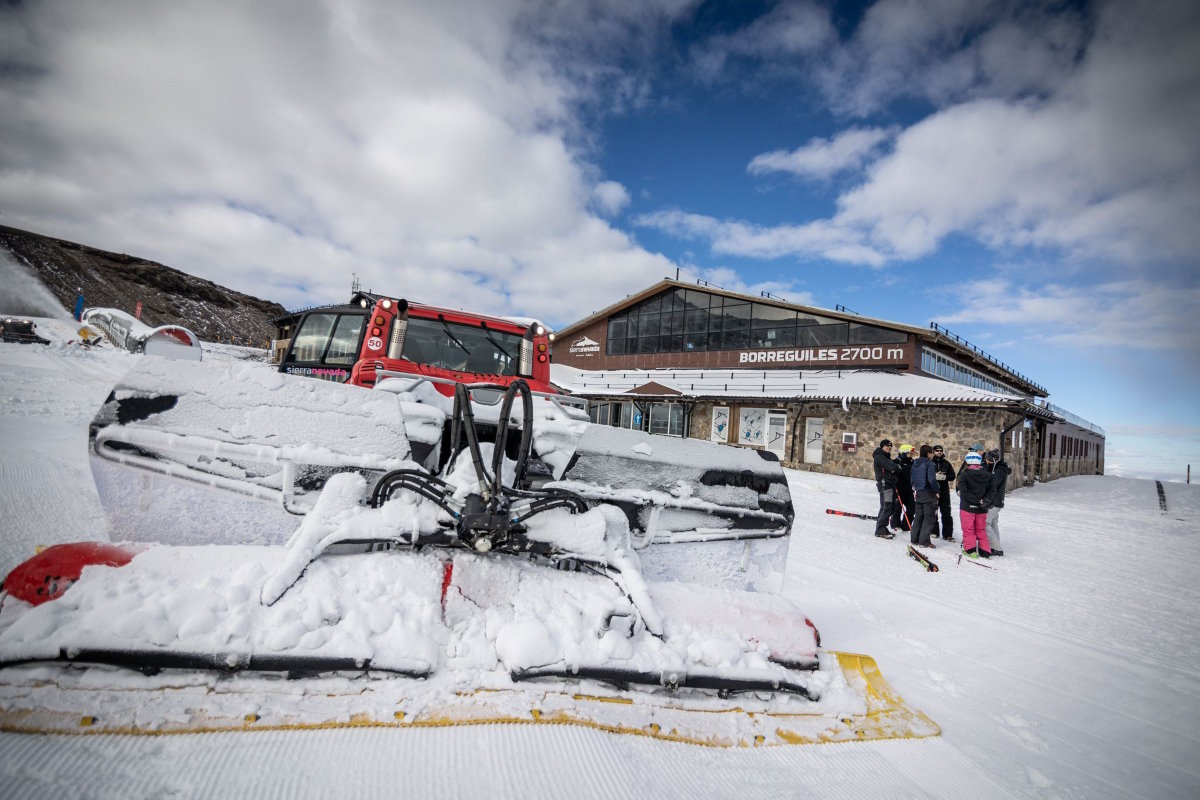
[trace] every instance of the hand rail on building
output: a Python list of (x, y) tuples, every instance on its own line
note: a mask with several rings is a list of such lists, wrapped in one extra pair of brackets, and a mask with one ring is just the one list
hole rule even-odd
[(837, 304), (835, 307), (835, 311), (851, 314), (857, 316), (862, 316), (859, 313), (841, 304)]
[(1044, 405), (1047, 409), (1060, 416), (1079, 427), (1087, 429), (1101, 436), (1106, 437), (1106, 432), (1102, 427), (1047, 401)]
[(975, 353), (984, 360), (1004, 370), (1043, 392), (1048, 392), (1045, 388), (1005, 363), (987, 353), (964, 338), (957, 335), (935, 322), (930, 322), (930, 328), (934, 331), (943, 335)]

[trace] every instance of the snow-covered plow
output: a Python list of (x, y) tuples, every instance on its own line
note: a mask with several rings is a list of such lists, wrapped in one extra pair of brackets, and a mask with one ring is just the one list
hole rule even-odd
[[(434, 379), (412, 376), (381, 381), (374, 390), (289, 376), (252, 367), (147, 359), (121, 380), (90, 426), (93, 474), (114, 535), (119, 539), (177, 544), (282, 544), (289, 539), (330, 475), (351, 470), (368, 478), (370, 503), (381, 504), (391, 492), (416, 491), (433, 504), (420, 532), (463, 547), (491, 547), (507, 534), (496, 529), (509, 509), (520, 515), (566, 503), (579, 511), (601, 505), (620, 509), (627, 519), (648, 576), (773, 592), (780, 590), (794, 511), (779, 463), (756, 452), (593, 425), (560, 398), (519, 388), (457, 384), (455, 399), (440, 394)], [(458, 468), (463, 485), (454, 485), (449, 473)], [(398, 537), (396, 531), (380, 531), (381, 540)]]
[(644, 579), (623, 514), (603, 505), (576, 515), (562, 507), (529, 519), (523, 554), (405, 546), (362, 551), (382, 526), (420, 527), (423, 502), (413, 496), (370, 509), (360, 502), (368, 487), (359, 474), (334, 475), (289, 546), (123, 546), (71, 574), (72, 544), (48, 549), (10, 576), (0, 622), (0, 729), (16, 731), (153, 733), (369, 725), (402, 727), (500, 722), (582, 724), (607, 730), (720, 746), (800, 743), (934, 735), (938, 728), (893, 695), (869, 662), (820, 651), (817, 631), (793, 601), (767, 594)]
[(796, 604), (779, 593), (793, 514), (779, 464), (744, 451), (596, 428), (556, 397), (534, 394), (521, 379), (504, 386), (456, 386), (450, 399), (425, 378), (382, 379), (373, 390), (295, 378), (252, 368), (147, 360), (119, 383), (90, 427), (93, 472), (118, 545), (65, 545), (48, 549), (9, 574), (0, 606), (0, 730), (152, 733), (273, 727), (420, 726), (498, 722), (571, 723), (709, 745), (779, 744), (935, 735), (938, 727), (893, 695), (868, 659), (821, 651), (818, 631)]

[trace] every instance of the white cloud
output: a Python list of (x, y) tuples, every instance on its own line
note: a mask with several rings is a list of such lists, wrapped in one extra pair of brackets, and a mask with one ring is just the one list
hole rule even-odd
[(839, 226), (820, 220), (802, 225), (762, 226), (740, 221), (731, 221), (675, 210), (668, 210), (641, 215), (635, 219), (635, 224), (656, 229), (681, 238), (707, 240), (715, 253), (763, 258), (777, 258), (785, 256), (819, 257), (846, 263), (880, 266), (886, 261), (883, 255), (863, 242), (861, 235), (850, 227)]
[(786, 172), (802, 178), (826, 180), (841, 172), (861, 170), (864, 164), (878, 155), (881, 146), (892, 137), (893, 132), (882, 128), (853, 128), (840, 132), (833, 139), (817, 138), (792, 151), (777, 150), (761, 154), (753, 158), (747, 168), (751, 174), (760, 175), (775, 172)]
[(1011, 99), (1054, 92), (1063, 75), (1068, 75), (1085, 36), (1086, 22), (1078, 12), (1059, 6), (1023, 3), (1018, 0), (881, 0), (868, 8), (851, 38), (818, 67), (818, 81), (827, 100), (834, 108), (854, 117), (880, 111), (899, 99), (919, 99), (941, 106), (983, 96)]
[[(593, 214), (613, 215), (629, 201), (623, 186), (598, 180), (573, 143), (580, 134), (575, 108), (608, 79), (603, 60), (688, 9), (673, 0), (612, 12), (602, 26), (586, 27), (580, 15), (603, 10), (508, 1), (443, 3), (213, 4), (193, 0), (153, 5), (115, 0), (101, 7), (82, 1), (8, 6), (0, 14), (6, 63), (0, 86), (0, 209), (7, 224), (159, 261), (237, 289), (295, 306), (344, 299), (354, 272), (365, 286), (444, 304), (540, 315), (565, 322), (591, 309), (595, 298), (639, 288), (647, 271), (665, 274), (672, 266)], [(544, 289), (587, 265), (589, 288)], [(555, 47), (573, 47), (570, 76), (558, 71)]]
[[(995, 97), (965, 100), (935, 111), (898, 134), (890, 152), (868, 165), (864, 180), (838, 197), (837, 212), (828, 218), (766, 228), (732, 219), (682, 225), (674, 212), (642, 218), (665, 229), (677, 228), (694, 237), (711, 236), (715, 252), (772, 257), (787, 254), (866, 264), (917, 259), (935, 252), (950, 235), (966, 235), (994, 248), (1045, 247), (1064, 254), (1069, 262), (1087, 259), (1143, 270), (1156, 263), (1194, 263), (1200, 245), (1200, 151), (1194, 140), (1200, 125), (1200, 73), (1194, 69), (1200, 5), (1164, 4), (1157, 15), (1120, 3), (1103, 4), (1082, 60), (1059, 72), (1038, 97), (1013, 98), (996, 88), (1001, 83), (1023, 84), (1023, 58), (1010, 28), (995, 23), (997, 9), (1008, 5), (942, 2), (937, 15), (925, 4), (884, 1), (871, 8), (856, 35), (863, 42), (881, 41), (888, 22), (896, 47), (920, 49), (924, 64), (950, 34), (981, 29), (992, 72), (967, 95), (994, 91)], [(766, 154), (751, 163), (758, 171), (787, 168), (802, 176), (820, 176), (854, 163), (870, 146), (873, 138), (851, 128), (831, 140), (812, 142), (794, 151)], [(1044, 36), (1073, 43), (1071, 14), (1044, 21)], [(899, 88), (878, 87), (879, 96), (898, 97)], [(868, 82), (874, 67), (869, 65), (858, 74)]]
[(690, 55), (697, 77), (705, 81), (717, 81), (732, 62), (750, 59), (758, 63), (772, 64), (785, 59), (807, 60), (819, 54), (837, 39), (827, 8), (817, 3), (802, 0), (798, 2), (779, 2), (768, 11), (738, 30), (713, 36), (701, 44), (694, 46)]
[(631, 199), (629, 192), (622, 184), (614, 181), (604, 181), (594, 186), (593, 195), (595, 204), (601, 213), (610, 217), (616, 215), (628, 205)]
[(1077, 346), (1084, 350), (1099, 347), (1131, 348), (1137, 350), (1178, 350), (1182, 357), (1176, 364), (1176, 369), (1199, 373), (1200, 358), (1194, 351), (1195, 342), (1200, 341), (1200, 288), (1196, 286), (1168, 286), (1149, 279), (1139, 278), (1088, 285), (1043, 284), (1035, 288), (1016, 286), (1008, 279), (997, 279), (946, 286), (942, 292), (954, 301), (946, 306), (957, 310), (935, 317), (937, 322), (949, 325), (961, 323), (1019, 325), (1024, 332), (1023, 342), (1031, 343)]

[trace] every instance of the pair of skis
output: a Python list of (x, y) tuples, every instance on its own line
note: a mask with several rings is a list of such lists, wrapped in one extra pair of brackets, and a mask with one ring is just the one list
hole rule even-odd
[(922, 565), (929, 572), (938, 572), (940, 568), (927, 556), (918, 550), (914, 545), (910, 544), (908, 547), (908, 555)]
[(877, 517), (876, 515), (872, 515), (856, 513), (832, 509), (826, 509), (827, 514), (863, 519), (875, 521)]
[[(931, 572), (938, 572), (939, 568), (930, 558), (910, 544), (908, 547), (908, 555), (925, 567), (926, 571)], [(972, 564), (995, 571), (996, 568), (990, 565), (982, 563), (969, 557), (966, 562)], [(956, 564), (961, 565), (964, 555), (961, 551), (958, 555)]]

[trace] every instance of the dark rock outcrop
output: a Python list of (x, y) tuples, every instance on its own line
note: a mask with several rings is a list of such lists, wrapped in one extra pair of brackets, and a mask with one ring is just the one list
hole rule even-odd
[(7, 251), (13, 260), (27, 269), (54, 295), (68, 312), (74, 308), (77, 295), (81, 289), (88, 307), (112, 307), (133, 314), (139, 300), (143, 304), (141, 320), (148, 325), (179, 324), (196, 333), (202, 340), (266, 347), (277, 332), (271, 320), (288, 313), (281, 305), (240, 293), (165, 265), (126, 254), (112, 253), (83, 245), (0, 225), (0, 252)]

